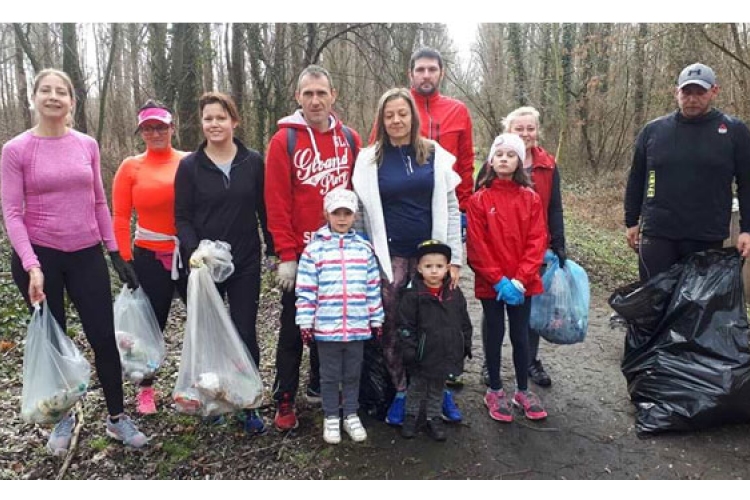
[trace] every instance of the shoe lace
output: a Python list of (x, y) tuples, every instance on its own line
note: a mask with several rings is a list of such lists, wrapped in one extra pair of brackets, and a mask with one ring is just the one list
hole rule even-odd
[(289, 415), (293, 410), (291, 401), (285, 399), (280, 402), (279, 405), (278, 411), (280, 415), (285, 416)]

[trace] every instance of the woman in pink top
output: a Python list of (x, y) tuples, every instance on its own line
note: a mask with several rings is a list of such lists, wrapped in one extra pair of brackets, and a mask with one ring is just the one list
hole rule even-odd
[[(73, 85), (66, 73), (52, 69), (44, 69), (35, 78), (32, 99), (38, 122), (33, 128), (18, 135), (3, 145), (0, 172), (2, 207), (6, 231), (13, 248), (11, 267), (13, 278), (29, 307), (44, 300), (63, 330), (66, 325), (64, 297), (66, 291), (78, 311), (84, 332), (94, 352), (96, 371), (102, 386), (109, 415), (106, 420), (106, 433), (132, 447), (144, 447), (148, 439), (123, 412), (123, 398), (121, 365), (115, 341), (112, 301), (109, 275), (101, 244), (105, 244), (113, 264), (121, 279), (134, 287), (138, 286), (134, 271), (119, 255), (101, 178), (98, 144), (94, 139), (70, 128), (75, 101)], [(70, 412), (56, 426), (49, 438), (46, 448), (55, 455), (66, 454), (76, 417)]]

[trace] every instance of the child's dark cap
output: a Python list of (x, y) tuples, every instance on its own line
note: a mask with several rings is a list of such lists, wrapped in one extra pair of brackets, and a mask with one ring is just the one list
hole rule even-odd
[(435, 239), (422, 241), (417, 247), (417, 262), (425, 255), (435, 253), (445, 255), (449, 263), (452, 256), (451, 248), (447, 244)]

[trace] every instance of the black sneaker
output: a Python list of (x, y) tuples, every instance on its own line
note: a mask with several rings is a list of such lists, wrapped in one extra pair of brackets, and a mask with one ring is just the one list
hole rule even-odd
[(417, 426), (417, 416), (413, 415), (406, 415), (403, 425), (401, 429), (401, 436), (406, 439), (411, 439), (416, 436)]
[(440, 417), (436, 418), (428, 419), (427, 423), (428, 433), (434, 440), (439, 441), (445, 441), (447, 437), (445, 430), (445, 425)]
[(530, 380), (540, 387), (549, 387), (551, 384), (551, 379), (544, 369), (540, 360), (535, 360), (531, 365), (528, 372)]

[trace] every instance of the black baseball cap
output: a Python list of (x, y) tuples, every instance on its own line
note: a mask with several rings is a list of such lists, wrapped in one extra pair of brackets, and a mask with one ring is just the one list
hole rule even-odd
[(438, 253), (446, 256), (447, 260), (450, 262), (452, 255), (451, 248), (447, 244), (435, 239), (422, 241), (417, 247), (417, 260), (419, 261), (425, 254)]

